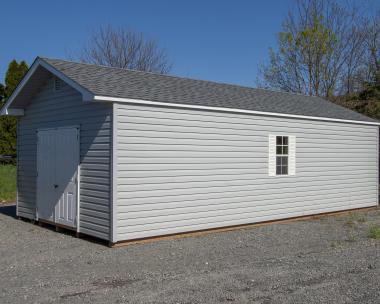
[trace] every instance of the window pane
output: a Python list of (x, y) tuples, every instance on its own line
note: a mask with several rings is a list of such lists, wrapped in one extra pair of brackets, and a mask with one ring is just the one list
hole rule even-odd
[(282, 145), (282, 136), (277, 136), (276, 139), (276, 144), (278, 145)]
[(288, 146), (283, 146), (282, 152), (284, 153), (281, 153), (287, 155), (288, 153)]
[(281, 165), (283, 166), (287, 166), (288, 164), (288, 157), (287, 156), (283, 156), (282, 158), (281, 156)]
[(277, 155), (282, 154), (282, 146), (277, 146), (276, 149), (276, 153)]
[(288, 173), (288, 166), (283, 166), (281, 167), (282, 169), (282, 173), (283, 175), (287, 175)]
[(282, 167), (280, 166), (276, 166), (276, 175), (281, 175), (282, 169)]
[(283, 138), (283, 145), (288, 145), (288, 138), (289, 137), (285, 136)]
[(281, 160), (282, 157), (278, 157), (277, 155), (276, 160), (276, 166), (281, 166), (282, 163)]

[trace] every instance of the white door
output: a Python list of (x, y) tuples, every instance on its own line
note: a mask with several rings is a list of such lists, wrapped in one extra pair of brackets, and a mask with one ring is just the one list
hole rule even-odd
[(52, 183), (55, 178), (55, 133), (49, 129), (45, 131), (39, 131), (37, 134), (37, 175), (37, 206), (38, 218), (48, 220), (53, 222), (55, 213), (54, 190)]
[(68, 128), (61, 128), (38, 131), (37, 166), (38, 175), (37, 182), (37, 208), (38, 218), (54, 222), (71, 227), (76, 227), (77, 223), (77, 202), (78, 180), (79, 150), (79, 134), (78, 129), (74, 127)]

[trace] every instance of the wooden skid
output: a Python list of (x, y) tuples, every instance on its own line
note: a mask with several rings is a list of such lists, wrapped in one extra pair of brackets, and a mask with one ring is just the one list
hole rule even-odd
[(76, 228), (72, 227), (71, 227), (64, 225), (49, 221), (45, 220), (39, 219), (39, 225), (41, 222), (42, 226), (43, 224), (47, 224), (52, 226), (55, 227), (56, 231), (60, 232), (65, 230), (76, 231)]

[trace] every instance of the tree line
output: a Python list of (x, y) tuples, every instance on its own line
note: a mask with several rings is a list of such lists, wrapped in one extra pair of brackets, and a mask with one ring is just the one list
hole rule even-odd
[(269, 48), (269, 63), (261, 65), (258, 80), (258, 86), (265, 88), (324, 97), (332, 101), (372, 117), (380, 119), (380, 10), (374, 13), (370, 10), (347, 4), (343, 6), (337, 0), (296, 0), (295, 9), (289, 12), (282, 25), (282, 29), (277, 36), (277, 48)]

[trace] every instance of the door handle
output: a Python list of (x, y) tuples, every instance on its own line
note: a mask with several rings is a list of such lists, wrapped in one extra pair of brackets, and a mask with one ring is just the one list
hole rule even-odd
[(58, 188), (58, 185), (56, 184), (55, 183), (54, 188)]

